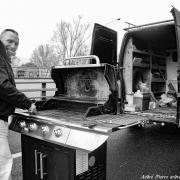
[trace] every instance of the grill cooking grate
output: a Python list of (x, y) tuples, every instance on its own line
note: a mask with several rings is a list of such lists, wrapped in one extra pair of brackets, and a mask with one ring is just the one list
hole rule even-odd
[(68, 121), (75, 120), (82, 120), (82, 119), (84, 115), (84, 113), (79, 111), (71, 111), (67, 109), (64, 109), (60, 108), (62, 109), (49, 110), (37, 111), (36, 115), (38, 116), (42, 116), (52, 118), (64, 120)]

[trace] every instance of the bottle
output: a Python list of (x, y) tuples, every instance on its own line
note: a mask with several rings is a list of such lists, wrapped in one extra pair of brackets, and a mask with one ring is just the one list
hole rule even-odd
[(143, 107), (143, 95), (141, 91), (139, 90), (137, 90), (134, 94), (134, 98), (135, 110), (140, 111), (142, 111)]
[(138, 90), (134, 93), (134, 97), (143, 97), (143, 95), (141, 91), (139, 90)]

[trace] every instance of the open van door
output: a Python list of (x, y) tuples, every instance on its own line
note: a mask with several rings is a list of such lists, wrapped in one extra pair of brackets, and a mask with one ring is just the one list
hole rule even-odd
[(117, 32), (105, 26), (95, 23), (93, 31), (91, 49), (91, 54), (99, 57), (101, 63), (107, 63), (112, 65), (116, 65), (117, 63)]
[(177, 47), (177, 59), (178, 63), (177, 70), (177, 82), (178, 86), (177, 101), (177, 123), (179, 127), (180, 125), (180, 13), (177, 9), (173, 7), (171, 11), (172, 14), (174, 18), (175, 24), (176, 37)]

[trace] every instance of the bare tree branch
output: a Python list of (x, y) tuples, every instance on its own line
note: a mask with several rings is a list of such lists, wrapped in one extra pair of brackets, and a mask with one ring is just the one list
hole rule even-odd
[(79, 15), (76, 19), (75, 17), (71, 23), (63, 21), (57, 24), (57, 28), (54, 32), (52, 40), (55, 45), (57, 52), (61, 58), (62, 56), (64, 60), (65, 57), (68, 57), (80, 55), (85, 55), (87, 52), (89, 47), (87, 43), (88, 38), (89, 40), (90, 34), (89, 29), (90, 25), (88, 24), (84, 24), (82, 21), (82, 17), (80, 16)]
[(53, 48), (46, 44), (47, 45), (40, 45), (34, 50), (30, 60), (30, 62), (34, 63), (37, 67), (50, 67), (54, 65), (58, 65), (57, 64), (59, 60), (58, 56), (54, 53)]

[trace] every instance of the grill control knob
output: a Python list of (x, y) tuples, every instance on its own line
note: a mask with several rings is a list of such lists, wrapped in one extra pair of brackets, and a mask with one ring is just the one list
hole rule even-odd
[(29, 124), (29, 130), (31, 131), (35, 131), (39, 128), (38, 127), (36, 123), (33, 123)]
[(21, 121), (20, 120), (19, 125), (21, 128), (25, 128), (26, 126), (26, 122), (25, 121)]
[(58, 129), (56, 129), (55, 128), (54, 133), (56, 137), (60, 137), (62, 135), (62, 131), (59, 127)]
[(47, 125), (43, 125), (41, 128), (43, 134), (48, 134), (50, 130), (48, 126)]
[(27, 127), (25, 127), (23, 128), (24, 132), (28, 133), (29, 132), (29, 128)]

